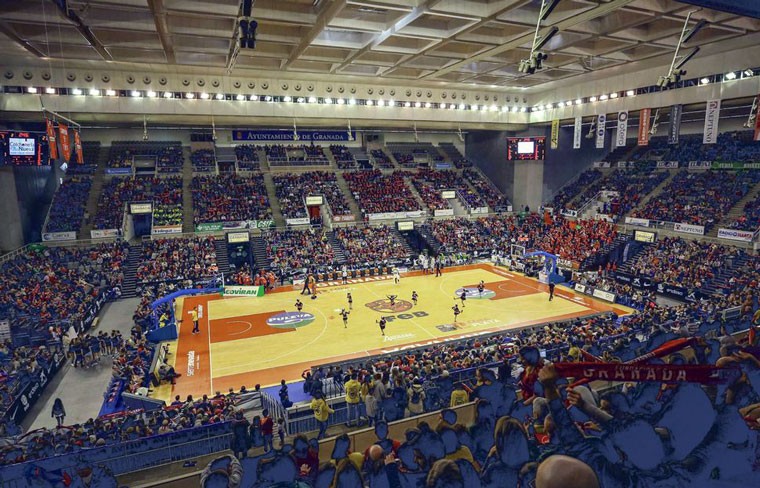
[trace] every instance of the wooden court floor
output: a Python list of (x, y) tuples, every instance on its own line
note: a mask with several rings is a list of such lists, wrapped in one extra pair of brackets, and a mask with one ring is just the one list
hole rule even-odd
[[(300, 379), (301, 372), (313, 365), (376, 354), (427, 343), (585, 315), (598, 311), (614, 311), (619, 314), (629, 313), (630, 309), (596, 300), (561, 287), (555, 288), (555, 300), (548, 301), (548, 287), (530, 278), (488, 265), (477, 265), (445, 269), (441, 278), (415, 272), (404, 275), (397, 285), (391, 277), (381, 277), (362, 282), (321, 284), (316, 300), (300, 295), (300, 288), (286, 287), (262, 297), (224, 297), (217, 295), (187, 297), (176, 302), (176, 314), (185, 318), (180, 327), (179, 339), (171, 348), (175, 370), (183, 375), (174, 386), (164, 385), (156, 389), (154, 396), (168, 400), (179, 394), (184, 398), (188, 393), (196, 396), (245, 386), (251, 390), (256, 383), (266, 386)], [(462, 288), (475, 288), (482, 279), (485, 283), (485, 291), (482, 297), (473, 289), (463, 308), (455, 293)], [(199, 306), (200, 334), (192, 335), (192, 325), (186, 311)], [(340, 311), (349, 308), (346, 295), (351, 292), (354, 303), (345, 328)], [(383, 337), (377, 323), (383, 315), (388, 321)], [(452, 308), (457, 302), (462, 310), (455, 323)], [(297, 315), (295, 303), (298, 298), (304, 303), (302, 313)], [(419, 294), (418, 305), (414, 305), (411, 299), (413, 290)], [(390, 308), (389, 295), (396, 295), (395, 306)]]

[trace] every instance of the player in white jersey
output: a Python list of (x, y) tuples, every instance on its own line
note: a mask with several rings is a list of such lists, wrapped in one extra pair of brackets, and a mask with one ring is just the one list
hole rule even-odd
[(393, 275), (395, 284), (399, 284), (400, 280), (400, 273), (398, 268), (393, 268)]

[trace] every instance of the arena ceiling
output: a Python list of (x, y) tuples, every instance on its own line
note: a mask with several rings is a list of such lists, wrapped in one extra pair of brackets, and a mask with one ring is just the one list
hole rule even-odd
[[(529, 76), (518, 72), (518, 62), (528, 56), (540, 5), (539, 0), (255, 0), (252, 15), (258, 22), (256, 49), (236, 49), (236, 27), (241, 0), (68, 0), (69, 15), (60, 6), (65, 0), (3, 0), (0, 24), (0, 48), (9, 56), (32, 57), (60, 62), (138, 65), (150, 70), (213, 69), (240, 76), (270, 72), (287, 73), (287, 77), (359, 78), (414, 85), (441, 84), (472, 85), (493, 88), (539, 90), (559, 82), (581, 83), (604, 75), (606, 69), (654, 62), (667, 65), (676, 46), (687, 13), (697, 7), (671, 0), (562, 0), (542, 26), (541, 33), (556, 25), (560, 30), (543, 50), (550, 54), (545, 69)], [(711, 51), (720, 52), (721, 42), (760, 31), (760, 20), (703, 8), (691, 17), (709, 21), (688, 46), (711, 46)]]

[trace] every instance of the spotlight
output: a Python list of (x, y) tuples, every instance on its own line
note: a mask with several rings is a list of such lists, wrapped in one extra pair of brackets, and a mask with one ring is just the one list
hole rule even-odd
[(407, 101), (407, 102), (404, 103), (404, 107), (406, 108), (410, 108), (411, 107), (411, 103)]
[(598, 98), (602, 101), (606, 101), (608, 98), (608, 97), (605, 93)]
[(236, 100), (239, 101), (244, 101), (246, 99), (245, 95), (239, 94), (236, 96)]
[(493, 104), (492, 104), (490, 108), (491, 111), (497, 111), (498, 109), (497, 105)]
[(509, 110), (509, 106), (505, 106), (507, 105), (503, 106), (502, 107), (502, 112), (507, 113), (508, 113), (510, 109)]
[(356, 100), (354, 98), (350, 98), (352, 99), (349, 99), (348, 104), (352, 106), (356, 105)]
[(224, 100), (225, 96), (223, 93), (217, 93), (215, 96), (216, 100)]
[(634, 90), (629, 90), (627, 91), (626, 92), (626, 96), (631, 97), (635, 96), (636, 94)]
[(258, 101), (259, 99), (260, 98), (256, 95), (250, 95), (250, 96), (249, 100), (252, 101)]
[(610, 98), (613, 99), (619, 98), (617, 97), (619, 96), (617, 92), (614, 92), (610, 94)]
[(374, 104), (373, 100), (366, 100), (366, 105), (369, 106), (373, 106)]
[(45, 91), (46, 93), (51, 95), (56, 93), (56, 90), (54, 88), (48, 87)]
[(33, 87), (28, 87), (27, 90), (28, 93), (32, 94), (36, 94), (37, 92), (37, 88)]
[(526, 111), (527, 113), (527, 107), (522, 107), (521, 110), (521, 112), (525, 113)]
[(581, 99), (576, 99), (575, 104), (577, 105), (581, 105), (583, 103)]
[(184, 94), (187, 99), (194, 99), (195, 95), (195, 94), (191, 92), (188, 92)]
[(389, 100), (388, 102), (388, 106), (390, 107), (394, 107), (395, 105), (395, 101), (393, 100)]
[(518, 113), (520, 110), (521, 109), (517, 106), (513, 106), (512, 108), (512, 112), (514, 113)]
[(466, 109), (466, 105), (463, 103), (462, 102), (459, 106), (460, 111), (461, 110), (465, 110)]
[(133, 90), (132, 92), (131, 90), (131, 96), (137, 98), (141, 97), (141, 92), (137, 90)]
[(112, 97), (117, 95), (116, 91), (111, 89), (107, 89), (106, 92), (106, 96)]
[(317, 101), (317, 99), (316, 98), (312, 96), (313, 97), (309, 97), (308, 102), (311, 103), (316, 103)]
[(426, 108), (431, 108), (432, 106), (433, 105), (429, 102), (426, 102), (425, 107)]
[(417, 108), (421, 108), (422, 107), (422, 103), (418, 101), (418, 102), (415, 103), (415, 107)]
[(292, 102), (292, 97), (288, 96), (285, 96), (283, 99), (284, 102), (288, 103)]
[(325, 104), (332, 104), (333, 102), (333, 100), (332, 99), (328, 97), (329, 98), (325, 98), (324, 101)]
[(74, 95), (82, 95), (82, 90), (77, 88), (75, 88), (70, 92)]
[(595, 96), (591, 96), (589, 99), (590, 102), (595, 102), (597, 101), (597, 97)]
[(700, 83), (701, 85), (705, 85), (710, 83), (710, 79), (706, 77), (700, 79)]
[(751, 69), (747, 69), (743, 71), (743, 77), (747, 78), (748, 77), (752, 77), (754, 74), (753, 70)]
[(343, 105), (345, 104), (345, 100), (343, 98), (339, 98), (338, 100), (337, 98), (337, 104), (339, 105)]
[(209, 98), (209, 94), (205, 92), (203, 92), (200, 94), (200, 98), (204, 100), (210, 99)]
[(473, 105), (471, 107), (472, 112), (473, 111), (477, 111), (479, 107), (478, 106), (477, 104)]
[(268, 102), (272, 102), (273, 100), (272, 96), (268, 95), (266, 96), (265, 97), (265, 101)]
[(737, 76), (735, 72), (730, 72), (726, 74), (725, 77), (728, 80), (732, 80), (736, 79)]
[(157, 93), (154, 91), (151, 90), (146, 93), (146, 94), (148, 97), (153, 98), (157, 97)]
[(297, 103), (304, 103), (305, 101), (304, 97), (301, 97), (297, 98)]

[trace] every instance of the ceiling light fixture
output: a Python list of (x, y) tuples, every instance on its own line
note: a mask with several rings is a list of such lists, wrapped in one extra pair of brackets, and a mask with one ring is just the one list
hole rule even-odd
[(37, 92), (37, 88), (35, 87), (28, 87), (27, 90), (28, 93), (32, 94), (36, 94)]
[(583, 99), (576, 99), (575, 104), (577, 105), (581, 105), (583, 103), (582, 100)]
[(258, 96), (254, 94), (255, 95), (250, 95), (249, 100), (252, 101), (258, 101), (259, 99), (259, 97)]
[(737, 78), (737, 76), (735, 72), (730, 72), (725, 75), (725, 79), (729, 80), (733, 80)]
[(223, 100), (225, 99), (225, 95), (222, 93), (217, 93), (215, 96), (216, 100)]
[(200, 98), (204, 100), (206, 100), (210, 97), (208, 93), (204, 92), (203, 91), (200, 95)]
[(195, 95), (194, 93), (190, 92), (186, 92), (185, 95), (186, 98), (189, 99), (194, 99)]
[(338, 106), (339, 105), (343, 105), (345, 104), (345, 100), (343, 98), (339, 98), (337, 101)]
[(310, 97), (309, 96), (308, 102), (311, 103), (316, 103), (317, 101), (316, 97), (312, 97), (314, 96)]
[(415, 108), (420, 108), (422, 107), (422, 103), (418, 101), (418, 102), (415, 103)]
[(431, 108), (432, 106), (433, 105), (429, 102), (426, 102), (425, 107), (426, 108)]
[(239, 94), (237, 95), (236, 96), (236, 100), (239, 101), (244, 101), (246, 99), (245, 95)]
[(117, 95), (116, 91), (112, 89), (107, 89), (106, 92), (106, 96), (112, 97)]
[(710, 83), (710, 79), (706, 77), (704, 77), (700, 79), (700, 83), (701, 85), (705, 85)]
[(74, 95), (82, 95), (82, 90), (77, 88), (75, 88), (70, 92)]
[(297, 103), (304, 103), (305, 101), (304, 97), (301, 97), (297, 98)]
[(49, 87), (45, 90), (47, 94), (51, 94), (51, 95), (56, 93), (56, 90), (54, 88), (50, 87)]
[(597, 97), (595, 96), (591, 96), (589, 99), (590, 102), (595, 102), (597, 101)]
[(747, 69), (743, 71), (743, 77), (748, 78), (746, 77), (751, 77), (754, 75), (754, 71), (751, 69)]
[(610, 98), (613, 99), (619, 98), (617, 97), (619, 96), (617, 92), (614, 92), (610, 94)]
[(602, 101), (606, 101), (608, 98), (608, 97), (605, 93), (598, 98)]
[(626, 91), (626, 96), (631, 97), (635, 96), (636, 94), (637, 93), (633, 90), (630, 90)]
[(292, 102), (292, 97), (290, 96), (285, 96), (283, 99), (284, 102), (288, 103)]
[(324, 102), (326, 104), (332, 104), (333, 102), (332, 98), (328, 98), (330, 97), (326, 98), (325, 97)]
[(356, 99), (352, 98), (350, 98), (348, 103), (352, 106), (356, 105)]
[(136, 90), (132, 90), (134, 91), (131, 91), (131, 96), (137, 98), (142, 96), (141, 92)]
[(146, 94), (148, 97), (153, 98), (157, 97), (157, 93), (154, 91), (151, 90), (146, 93)]
[(389, 100), (388, 102), (388, 106), (390, 107), (394, 107), (395, 105), (395, 101), (393, 100)]
[(522, 107), (521, 110), (521, 112), (525, 113), (526, 111), (527, 113), (527, 107)]
[(463, 103), (462, 102), (459, 106), (460, 111), (461, 110), (465, 110), (466, 109), (466, 105)]
[(89, 95), (92, 96), (100, 96), (101, 93), (99, 89), (94, 89), (94, 88), (89, 90)]
[(173, 92), (167, 91), (162, 95), (167, 99), (172, 99), (174, 96)]
[(271, 102), (273, 101), (273, 97), (269, 95), (265, 96), (265, 101), (267, 102)]

